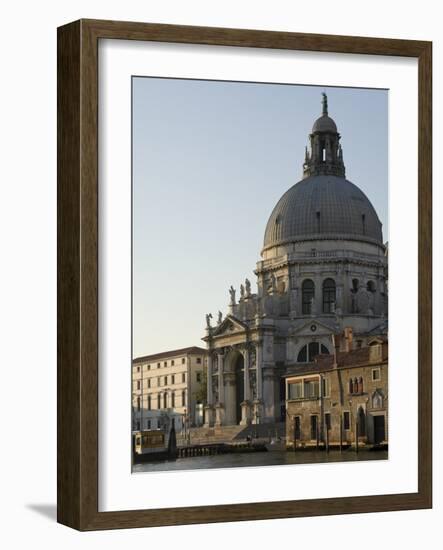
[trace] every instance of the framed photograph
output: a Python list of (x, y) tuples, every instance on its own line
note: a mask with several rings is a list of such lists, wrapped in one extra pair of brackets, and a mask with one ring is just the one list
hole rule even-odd
[(81, 20), (58, 28), (58, 522), (80, 530), (124, 528), (428, 508), (432, 507), (432, 379), (431, 366), (432, 46), (430, 42), (88, 20)]

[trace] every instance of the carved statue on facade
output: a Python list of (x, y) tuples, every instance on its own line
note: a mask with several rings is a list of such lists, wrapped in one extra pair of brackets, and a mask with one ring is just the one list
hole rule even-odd
[(243, 284), (241, 284), (240, 287), (240, 299), (241, 301), (244, 300), (245, 296), (245, 288)]
[(231, 305), (235, 305), (236, 301), (236, 296), (235, 298), (236, 292), (236, 291), (232, 285), (231, 286), (229, 290), (230, 296), (230, 301)]
[(211, 319), (213, 318), (211, 313), (207, 314), (206, 315), (206, 324), (208, 329), (212, 328), (211, 327)]
[(277, 282), (276, 277), (274, 273), (272, 273), (270, 279), (270, 283), (268, 289), (271, 294), (276, 292), (277, 290)]
[(246, 278), (245, 281), (245, 285), (246, 297), (250, 297), (251, 295), (251, 284), (248, 278)]

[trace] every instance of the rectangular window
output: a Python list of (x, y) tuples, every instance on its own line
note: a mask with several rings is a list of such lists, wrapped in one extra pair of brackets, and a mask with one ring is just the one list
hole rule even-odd
[(149, 431), (151, 428), (151, 420), (148, 420), (147, 423), (147, 427)]
[(182, 373), (182, 383), (185, 383), (186, 381), (186, 374), (184, 373)]
[(288, 386), (289, 399), (299, 399), (303, 397), (302, 386), (302, 382), (296, 382), (294, 383), (290, 383)]
[(323, 378), (322, 381), (322, 393), (323, 397), (329, 397), (330, 395), (330, 388), (329, 379), (327, 378)]
[(167, 361), (164, 361), (164, 367), (167, 367)]
[(325, 413), (325, 425), (327, 430), (330, 430), (331, 428), (331, 414), (329, 413)]
[(147, 370), (150, 370), (151, 369), (151, 365), (149, 363), (147, 366)]
[(140, 390), (141, 388), (141, 382), (139, 381), (137, 381), (137, 390)]
[(378, 368), (372, 370), (372, 380), (375, 381), (379, 381), (381, 378), (380, 369)]
[(185, 358), (182, 358), (182, 364), (185, 364)]
[(168, 377), (166, 376), (164, 376), (164, 385), (166, 386), (168, 382), (167, 383)]
[(150, 388), (151, 386), (151, 379), (147, 379), (147, 387)]
[(171, 397), (171, 407), (174, 408), (175, 406), (175, 394), (176, 393), (172, 392)]
[(175, 384), (175, 375), (171, 375), (171, 384)]
[(201, 357), (197, 357), (196, 362), (197, 364), (201, 364), (202, 360), (201, 362)]
[(151, 395), (148, 395), (148, 410), (151, 410)]
[(171, 360), (171, 366), (174, 366), (175, 362), (174, 360)]
[(319, 384), (318, 380), (314, 380), (316, 381), (309, 381), (305, 382), (304, 387), (304, 397), (307, 398), (315, 398), (319, 397)]
[(202, 379), (201, 372), (197, 372), (196, 375), (196, 380), (199, 384), (200, 383)]
[(160, 368), (161, 364), (160, 366), (160, 363), (157, 363), (157, 368)]
[(350, 413), (347, 411), (343, 413), (343, 429), (345, 430), (349, 430), (350, 428)]
[(141, 372), (140, 371), (140, 366), (137, 366), (137, 373)]

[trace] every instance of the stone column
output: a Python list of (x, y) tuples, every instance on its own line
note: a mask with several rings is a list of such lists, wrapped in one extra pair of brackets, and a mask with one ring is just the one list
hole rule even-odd
[(225, 424), (224, 417), (224, 402), (225, 398), (224, 393), (224, 355), (223, 351), (219, 350), (217, 352), (217, 359), (218, 367), (217, 365), (218, 393), (218, 402), (215, 406), (215, 426), (220, 426)]
[(224, 375), (223, 370), (224, 372), (224, 353), (222, 352), (218, 352), (217, 354), (218, 368), (218, 385), (219, 403), (222, 404), (224, 403), (224, 381), (223, 379)]
[(336, 294), (335, 309), (335, 313), (340, 316), (343, 312), (343, 286), (339, 283), (336, 287)]
[(275, 420), (275, 395), (276, 391), (275, 384), (276, 377), (275, 376), (274, 369), (272, 366), (268, 366), (263, 371), (263, 410), (264, 416), (263, 420), (266, 422), (271, 422)]
[(250, 398), (250, 386), (249, 375), (250, 359), (249, 350), (247, 346), (243, 351), (244, 365), (244, 401), (248, 401)]
[(207, 367), (207, 403), (205, 407), (205, 418), (204, 423), (205, 427), (209, 427), (213, 425), (213, 398), (212, 375), (213, 377), (212, 370), (212, 353), (210, 352), (208, 356)]
[(321, 315), (323, 311), (323, 298), (322, 279), (318, 274), (312, 278), (315, 286), (315, 293), (313, 303), (311, 306), (311, 316), (315, 316), (319, 314)]
[(256, 390), (257, 396), (253, 403), (252, 418), (252, 423), (261, 423), (263, 420), (262, 414), (263, 414), (262, 408), (263, 398), (263, 380), (262, 376), (263, 358), (263, 352), (262, 348), (263, 342), (259, 341), (256, 345)]
[(212, 380), (212, 353), (210, 352), (208, 356), (207, 363), (207, 404), (210, 406), (214, 405), (213, 404)]
[(249, 371), (250, 361), (249, 348), (247, 347), (243, 350), (244, 366), (244, 392), (243, 401), (241, 404), (242, 417), (240, 422), (242, 425), (246, 425), (250, 423), (250, 388)]
[(290, 314), (291, 318), (296, 318), (299, 312), (298, 301), (299, 294), (298, 289), (298, 287), (295, 287), (290, 290)]
[(257, 387), (257, 399), (262, 401), (263, 395), (262, 372), (263, 355), (262, 352), (262, 342), (259, 342), (256, 347), (256, 365)]

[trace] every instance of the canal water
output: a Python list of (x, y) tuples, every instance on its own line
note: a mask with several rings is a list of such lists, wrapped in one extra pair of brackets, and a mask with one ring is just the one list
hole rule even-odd
[(345, 450), (341, 451), (331, 451), (327, 453), (323, 451), (301, 451), (297, 452), (285, 451), (257, 452), (226, 454), (182, 458), (172, 461), (162, 461), (150, 463), (135, 464), (132, 472), (148, 472), (171, 471), (202, 469), (212, 469), (263, 466), (302, 464), (335, 462), (381, 460), (387, 460), (389, 451), (359, 451)]

